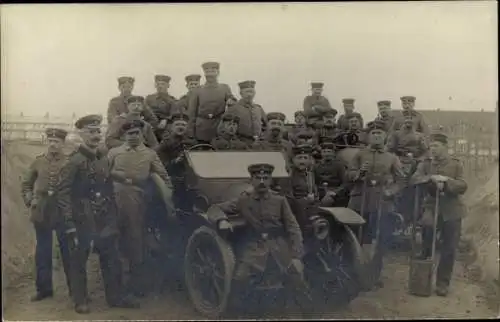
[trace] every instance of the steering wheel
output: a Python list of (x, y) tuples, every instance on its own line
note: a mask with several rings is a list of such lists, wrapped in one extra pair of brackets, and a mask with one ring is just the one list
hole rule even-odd
[(190, 151), (199, 150), (202, 148), (208, 148), (212, 151), (215, 151), (215, 149), (212, 145), (208, 144), (196, 144), (187, 149), (186, 151)]

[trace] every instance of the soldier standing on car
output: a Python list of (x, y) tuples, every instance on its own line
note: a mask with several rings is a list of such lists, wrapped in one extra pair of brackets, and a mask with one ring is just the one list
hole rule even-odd
[(146, 108), (151, 110), (154, 114), (158, 120), (158, 125), (155, 126), (155, 134), (158, 141), (161, 140), (163, 132), (166, 130), (167, 124), (168, 119), (171, 113), (173, 108), (176, 104), (176, 98), (172, 96), (167, 92), (170, 86), (171, 77), (166, 75), (155, 75), (154, 79), (157, 92), (153, 94), (146, 96), (145, 103)]
[(335, 144), (330, 140), (324, 140), (321, 144), (321, 158), (320, 162), (316, 164), (314, 169), (315, 181), (318, 191), (318, 196), (321, 201), (321, 205), (330, 206), (343, 202), (346, 203), (348, 200), (348, 196), (346, 196), (347, 189), (345, 182), (347, 178), (346, 175), (346, 170), (344, 164), (335, 156)]
[[(106, 134), (105, 143), (108, 149), (120, 146), (124, 143), (122, 127), (127, 121), (134, 120), (141, 120), (141, 113), (144, 109), (144, 99), (140, 96), (129, 96), (127, 99), (128, 113), (125, 115), (121, 115), (115, 118), (113, 122), (109, 126)], [(144, 124), (142, 131), (146, 146), (153, 149), (157, 148), (158, 141), (154, 133), (153, 127), (146, 121), (142, 120)]]
[[(366, 221), (362, 228), (363, 233), (360, 244), (372, 244), (377, 234), (377, 225), (379, 228), (380, 238), (377, 242), (378, 255), (372, 268), (378, 277), (383, 267), (383, 260), (392, 232), (391, 221), (388, 215), (392, 212), (393, 198), (400, 188), (404, 179), (404, 175), (399, 159), (393, 154), (385, 150), (385, 139), (384, 124), (379, 121), (373, 121), (368, 133), (368, 146), (357, 153), (351, 161), (348, 171), (348, 177), (353, 184), (350, 195), (349, 207), (364, 217)], [(384, 284), (380, 279), (374, 285), (380, 287)], [(379, 212), (381, 217), (377, 220)]]
[(364, 123), (363, 118), (360, 113), (354, 111), (355, 107), (354, 103), (355, 99), (350, 98), (346, 98), (342, 100), (344, 109), (344, 114), (340, 116), (337, 123), (337, 127), (342, 130), (347, 130), (350, 128), (349, 123), (350, 116), (353, 115), (357, 116), (360, 121), (360, 128), (364, 128)]
[(240, 139), (237, 134), (239, 124), (240, 120), (238, 116), (226, 112), (222, 117), (222, 121), (219, 126), (218, 131), (218, 136), (212, 140), (211, 145), (217, 150), (229, 150), (238, 151), (247, 150), (251, 147)]
[(403, 110), (397, 114), (396, 114), (394, 122), (391, 131), (394, 131), (400, 129), (404, 122), (407, 117), (412, 117), (414, 124), (414, 129), (418, 132), (423, 133), (427, 137), (429, 134), (429, 128), (424, 119), (422, 114), (415, 110), (415, 102), (416, 98), (413, 96), (402, 96), (401, 101)]
[(188, 110), (189, 120), (189, 132), (198, 142), (209, 144), (213, 138), (217, 136), (217, 128), (221, 118), (226, 110), (226, 106), (231, 106), (237, 101), (233, 95), (229, 86), (218, 82), (218, 78), (220, 69), (220, 64), (216, 62), (207, 62), (202, 65), (206, 79), (206, 83), (200, 87), (195, 89), (189, 99)]
[(312, 95), (306, 96), (303, 102), (303, 110), (305, 114), (310, 116), (312, 122), (314, 123), (317, 121), (321, 120), (322, 114), (326, 111), (332, 109), (331, 105), (329, 101), (326, 97), (322, 95), (324, 83), (320, 82), (312, 82), (311, 87)]
[(163, 138), (156, 150), (168, 172), (173, 185), (173, 197), (176, 207), (186, 211), (192, 210), (191, 195), (191, 187), (186, 186), (186, 174), (187, 170), (184, 157), (185, 150), (196, 144), (196, 140), (187, 135), (187, 131), (189, 116), (183, 113), (171, 114), (171, 131), (165, 133)]
[(227, 215), (238, 213), (248, 222), (251, 232), (243, 248), (233, 276), (233, 294), (238, 295), (248, 289), (249, 280), (254, 273), (264, 272), (267, 266), (269, 256), (275, 260), (281, 272), (290, 278), (300, 289), (303, 284), (303, 264), (301, 260), (303, 253), (303, 242), (302, 233), (295, 217), (291, 210), (286, 198), (275, 193), (270, 188), (274, 166), (267, 164), (253, 164), (248, 167), (253, 188), (250, 192), (245, 192), (237, 199), (216, 205), (214, 210), (218, 208), (223, 211), (209, 211), (209, 219), (215, 223), (220, 230), (233, 230)]
[[(114, 121), (115, 118), (121, 115), (123, 116), (128, 113), (127, 99), (131, 96), (134, 86), (135, 81), (133, 77), (124, 76), (118, 78), (118, 86), (120, 93), (120, 95), (111, 99), (109, 103), (107, 114), (107, 123), (110, 124)], [(146, 107), (142, 112), (144, 119), (148, 122), (154, 127), (158, 124), (158, 120), (154, 114), (150, 109)]]
[(108, 159), (98, 148), (101, 137), (101, 127), (102, 117), (98, 115), (87, 115), (76, 121), (75, 125), (84, 143), (70, 155), (68, 161), (62, 169), (57, 192), (59, 205), (64, 219), (65, 230), (70, 247), (71, 259), (71, 289), (76, 312), (82, 314), (89, 313), (87, 283), (87, 261), (93, 245), (99, 256), (100, 266), (104, 284), (107, 304), (112, 307), (137, 307), (137, 303), (122, 293), (121, 273), (122, 274), (117, 242), (118, 238), (118, 230), (116, 218), (116, 206), (113, 194), (113, 188), (110, 176)]
[(430, 157), (421, 162), (412, 178), (411, 182), (415, 184), (425, 183), (424, 211), (420, 222), (424, 228), (422, 232), (423, 244), (422, 260), (431, 256), (432, 240), (437, 236), (433, 236), (434, 208), (437, 188), (440, 192), (438, 215), (438, 225), (440, 232), (441, 244), (439, 264), (437, 269), (436, 286), (436, 294), (445, 297), (448, 293), (454, 265), (457, 247), (460, 239), (462, 219), (466, 213), (466, 208), (462, 198), (468, 187), (463, 175), (463, 166), (460, 160), (448, 154), (448, 138), (446, 134), (438, 132), (430, 135)]
[(240, 120), (238, 130), (238, 135), (246, 144), (251, 144), (260, 137), (267, 123), (266, 115), (263, 109), (260, 105), (254, 103), (255, 91), (255, 86), (256, 82), (252, 80), (248, 80), (239, 83), (241, 99), (236, 103), (227, 109), (227, 112), (238, 116)]
[(336, 110), (332, 108), (324, 112), (322, 116), (322, 125), (317, 131), (318, 144), (321, 144), (323, 140), (333, 140), (339, 132), (336, 125), (335, 118), (337, 114)]
[(147, 202), (146, 187), (151, 174), (156, 172), (167, 184), (169, 180), (167, 173), (156, 152), (143, 144), (142, 131), (145, 123), (140, 120), (132, 120), (126, 122), (122, 127), (125, 138), (125, 144), (110, 150), (108, 154), (111, 178), (113, 179), (114, 194), (117, 206), (122, 249), (125, 250), (125, 256), (130, 263), (130, 277), (128, 289), (136, 296), (144, 297), (145, 286), (144, 255), (145, 246), (146, 216)]
[(30, 167), (22, 182), (22, 195), (25, 205), (30, 208), (31, 214), (30, 218), (34, 225), (36, 237), (35, 264), (36, 268), (36, 293), (30, 300), (39, 301), (53, 296), (52, 271), (53, 231), (56, 232), (69, 294), (71, 294), (69, 270), (69, 252), (61, 214), (57, 204), (56, 186), (60, 171), (67, 159), (62, 150), (67, 134), (66, 130), (54, 128), (47, 128), (46, 133), (48, 144), (47, 152), (37, 157)]
[(194, 89), (199, 87), (200, 83), (201, 75), (197, 74), (190, 74), (185, 77), (187, 91), (188, 92), (181, 97), (180, 97), (176, 104), (174, 109), (171, 114), (183, 113), (187, 113), (189, 98), (191, 95)]
[(385, 100), (377, 102), (378, 110), (378, 115), (376, 119), (384, 123), (384, 129), (390, 136), (390, 132), (393, 128), (393, 124), (395, 119), (394, 115), (391, 114), (391, 101), (389, 100)]

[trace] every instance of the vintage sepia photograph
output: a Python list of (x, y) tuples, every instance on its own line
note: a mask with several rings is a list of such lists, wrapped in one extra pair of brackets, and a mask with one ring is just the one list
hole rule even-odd
[(498, 1), (405, 1), (365, 2), (348, 1), (307, 3), (144, 3), (0, 4), (1, 92), (1, 186), (2, 317), (9, 321), (131, 320), (274, 320), (491, 319), (500, 317), (499, 228), (498, 59)]

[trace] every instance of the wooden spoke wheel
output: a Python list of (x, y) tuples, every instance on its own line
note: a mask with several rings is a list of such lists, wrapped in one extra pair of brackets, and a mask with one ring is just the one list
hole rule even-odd
[(361, 289), (361, 279), (363, 272), (363, 256), (361, 248), (355, 235), (349, 227), (345, 226), (335, 227), (332, 236), (321, 241), (315, 252), (308, 255), (310, 263), (306, 264), (307, 269), (306, 273), (310, 281), (315, 303), (321, 306), (330, 307), (341, 307), (350, 303), (353, 299), (357, 297)]
[(185, 282), (192, 302), (197, 311), (209, 318), (217, 318), (225, 312), (228, 302), (231, 287), (231, 283), (235, 262), (234, 254), (230, 246), (212, 229), (206, 226), (196, 229), (189, 239), (187, 244), (184, 264), (185, 276)]

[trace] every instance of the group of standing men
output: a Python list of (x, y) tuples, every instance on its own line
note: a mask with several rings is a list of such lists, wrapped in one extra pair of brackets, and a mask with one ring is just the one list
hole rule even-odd
[[(52, 296), (52, 230), (57, 233), (70, 294), (79, 313), (88, 313), (86, 264), (90, 251), (96, 251), (99, 255), (107, 301), (110, 306), (138, 307), (135, 297), (144, 296), (145, 265), (145, 234), (147, 227), (148, 180), (154, 172), (167, 184), (173, 184), (175, 207), (188, 211), (192, 208), (190, 195), (192, 191), (185, 181), (184, 150), (196, 144), (210, 144), (217, 150), (244, 150), (283, 151), (290, 173), (292, 191), (285, 192), (289, 204), (302, 231), (309, 229), (310, 221), (308, 209), (317, 202), (326, 205), (346, 205), (360, 213), (367, 221), (366, 227), (372, 226), (380, 206), (383, 214), (394, 212), (395, 197), (403, 195), (411, 182), (426, 183), (422, 224), (428, 228), (433, 191), (439, 189), (444, 195), (439, 212), (443, 247), (437, 278), (438, 294), (447, 295), (464, 208), (460, 198), (467, 188), (460, 161), (448, 155), (446, 134), (440, 133), (429, 134), (421, 114), (414, 110), (415, 97), (407, 96), (401, 98), (403, 110), (398, 116), (390, 112), (391, 101), (378, 101), (379, 117), (365, 125), (362, 115), (355, 111), (354, 99), (343, 99), (344, 114), (336, 120), (337, 112), (322, 94), (323, 83), (312, 83), (312, 94), (304, 99), (303, 109), (295, 113), (295, 126), (285, 129), (285, 115), (280, 112), (265, 113), (262, 106), (254, 102), (256, 81), (239, 82), (241, 99), (236, 99), (228, 85), (218, 82), (220, 65), (214, 61), (202, 64), (206, 82), (200, 86), (201, 75), (186, 75), (187, 93), (178, 100), (168, 93), (170, 76), (155, 75), (156, 93), (143, 98), (132, 94), (134, 83), (133, 77), (120, 77), (117, 82), (121, 94), (110, 101), (107, 115), (108, 127), (104, 140), (105, 148), (101, 143), (101, 116), (88, 115), (79, 119), (75, 125), (84, 143), (67, 157), (61, 152), (67, 133), (61, 129), (47, 129), (48, 151), (33, 162), (23, 183), (23, 197), (32, 214), (37, 239), (36, 260), (37, 272), (35, 302)], [(337, 151), (347, 146), (358, 146), (360, 150), (349, 164), (343, 164), (336, 156)], [(122, 264), (119, 254), (124, 254), (129, 264), (130, 277), (128, 283), (123, 283)], [(255, 176), (270, 176), (272, 171), (267, 165), (255, 166)], [(368, 243), (373, 231), (363, 228), (362, 242)], [(422, 256), (429, 256), (427, 245)], [(314, 178), (312, 187), (310, 179), (311, 172)], [(383, 239), (388, 237), (388, 233), (381, 234)]]

